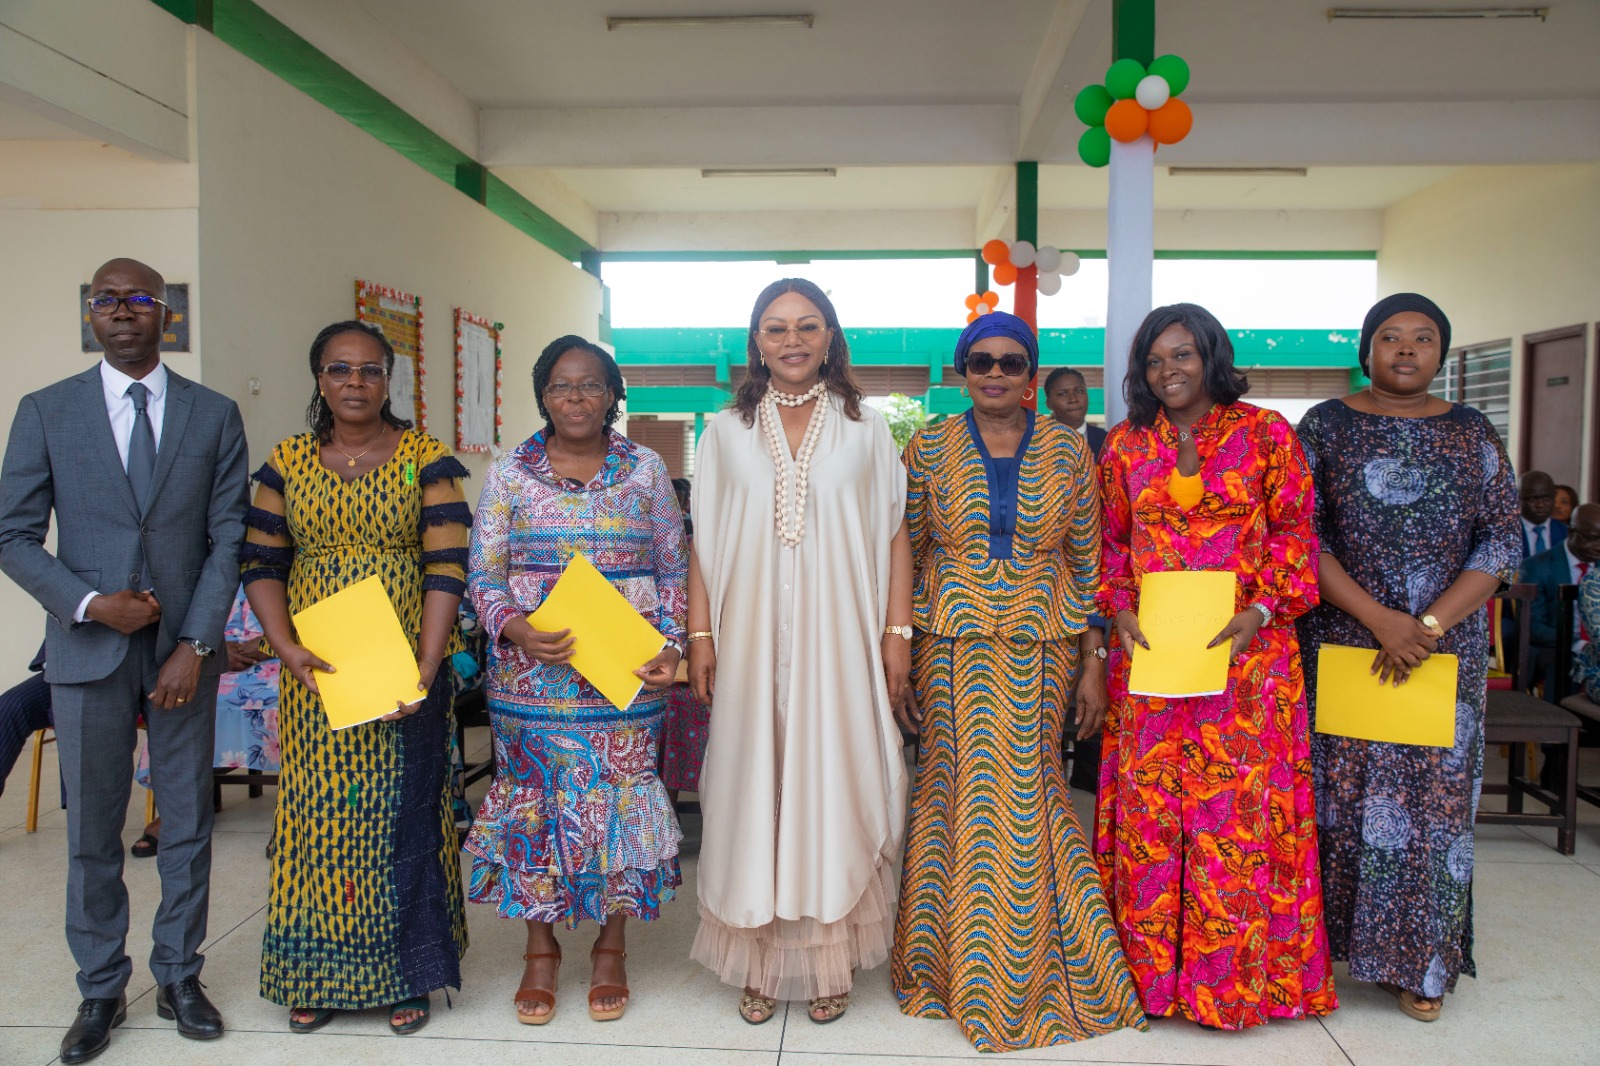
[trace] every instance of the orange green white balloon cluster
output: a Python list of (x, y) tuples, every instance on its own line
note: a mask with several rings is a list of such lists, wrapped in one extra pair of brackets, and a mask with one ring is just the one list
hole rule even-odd
[[(1012, 285), (1018, 280), (1019, 270), (1031, 267), (1037, 268), (1037, 289), (1042, 295), (1051, 296), (1060, 291), (1063, 277), (1075, 274), (1081, 265), (1077, 253), (1062, 251), (1052, 246), (1036, 246), (1027, 240), (1009, 242), (996, 238), (985, 243), (981, 251), (982, 259), (992, 267), (992, 278), (997, 285)], [(994, 309), (996, 302), (985, 299), (993, 293), (986, 293), (982, 299), (968, 297), (968, 309), (977, 312), (976, 302), (987, 303), (990, 310)]]
[(1132, 58), (1119, 59), (1108, 68), (1105, 83), (1085, 86), (1077, 95), (1074, 106), (1077, 117), (1089, 127), (1080, 138), (1078, 149), (1081, 160), (1094, 168), (1108, 165), (1111, 139), (1129, 144), (1147, 133), (1156, 144), (1176, 144), (1191, 132), (1193, 117), (1188, 105), (1178, 98), (1191, 81), (1187, 62), (1175, 55), (1163, 55), (1152, 61), (1148, 68)]

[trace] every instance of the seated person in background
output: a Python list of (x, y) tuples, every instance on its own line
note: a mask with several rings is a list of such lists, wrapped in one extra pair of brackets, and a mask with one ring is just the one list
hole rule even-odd
[[(1537, 655), (1536, 676), (1543, 678), (1546, 699), (1556, 702), (1560, 698), (1554, 670), (1561, 586), (1582, 584), (1595, 561), (1600, 560), (1600, 504), (1585, 504), (1573, 511), (1573, 523), (1564, 543), (1524, 560), (1519, 580), (1537, 586), (1538, 594), (1533, 603), (1530, 625), (1530, 641)], [(1581, 656), (1591, 634), (1581, 617), (1575, 617), (1572, 628), (1574, 654)]]
[[(248, 772), (275, 773), (279, 772), (278, 709), (279, 661), (260, 649), (262, 630), (240, 587), (225, 628), (227, 671), (221, 675), (216, 705), (214, 768), (241, 768)], [(136, 858), (152, 857), (159, 850), (159, 817), (149, 823), (129, 851)], [(146, 788), (150, 787), (149, 755), (142, 732), (135, 779)]]
[(52, 727), (50, 692), (49, 686), (43, 676), (45, 651), (42, 645), (29, 666), (31, 676), (0, 695), (0, 794), (3, 794), (5, 781), (29, 737), (38, 730)]
[(1564, 485), (1555, 485), (1552, 510), (1552, 518), (1564, 524), (1570, 524), (1572, 511), (1579, 505), (1579, 499), (1576, 490), (1570, 486)]
[[(1600, 632), (1600, 567), (1590, 567), (1580, 584), (1578, 607), (1580, 623), (1579, 634), (1586, 633), (1592, 636)], [(1583, 694), (1592, 701), (1600, 703), (1600, 641), (1589, 639), (1581, 649), (1575, 661), (1574, 671), (1575, 677), (1581, 684)]]
[(1534, 470), (1522, 475), (1519, 485), (1523, 538), (1522, 542), (1524, 558), (1529, 559), (1560, 544), (1568, 536), (1565, 522), (1552, 518), (1556, 487), (1552, 477), (1545, 472)]
[(1098, 461), (1107, 432), (1104, 428), (1086, 423), (1088, 404), (1086, 380), (1079, 370), (1069, 367), (1057, 367), (1048, 376), (1043, 390), (1046, 403), (1055, 421), (1084, 436), (1094, 460)]

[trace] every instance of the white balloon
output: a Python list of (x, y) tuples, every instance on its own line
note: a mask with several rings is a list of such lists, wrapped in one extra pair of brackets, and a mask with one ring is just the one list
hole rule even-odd
[(1033, 265), (1035, 261), (1036, 251), (1035, 247), (1031, 242), (1024, 240), (1019, 240), (1009, 244), (1009, 252), (1010, 262), (1019, 269)]
[(1042, 246), (1037, 249), (1034, 261), (1041, 274), (1058, 272), (1061, 263), (1062, 255), (1059, 249), (1052, 246)]
[(1062, 284), (1061, 274), (1053, 273), (1039, 273), (1037, 285), (1039, 293), (1045, 296), (1054, 296), (1061, 290)]
[(980, 317), (989, 313), (993, 310), (988, 304), (979, 302), (974, 309)]
[(1153, 74), (1146, 76), (1138, 82), (1134, 98), (1140, 106), (1148, 111), (1154, 111), (1166, 104), (1170, 98), (1171, 92), (1168, 82), (1162, 76)]
[(1062, 276), (1072, 276), (1078, 272), (1081, 261), (1079, 256), (1073, 252), (1066, 252), (1061, 254), (1061, 259), (1058, 271)]

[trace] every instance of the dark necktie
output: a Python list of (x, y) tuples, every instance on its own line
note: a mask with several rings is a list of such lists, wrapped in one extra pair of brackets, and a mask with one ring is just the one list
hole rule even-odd
[(142, 513), (148, 502), (148, 496), (156, 465), (156, 442), (147, 410), (149, 390), (143, 383), (135, 382), (128, 387), (127, 394), (136, 409), (127, 452), (127, 474), (134, 497)]
[(1542, 524), (1535, 527), (1535, 537), (1534, 554), (1540, 554), (1547, 550), (1548, 545), (1546, 539), (1545, 525)]

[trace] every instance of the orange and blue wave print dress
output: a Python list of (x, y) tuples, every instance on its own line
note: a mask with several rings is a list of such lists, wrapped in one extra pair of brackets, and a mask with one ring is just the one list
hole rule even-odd
[(955, 1020), (976, 1049), (996, 1052), (1059, 1044), (1145, 1023), (1083, 831), (1074, 817), (1062, 764), (1062, 740), (1078, 665), (1078, 637), (1086, 625), (1098, 576), (1099, 502), (1089, 451), (1078, 434), (1030, 414), (1030, 427), (1012, 463), (989, 457), (969, 418), (954, 418), (919, 432), (907, 447), (908, 515), (915, 565), (913, 683), (923, 716), (892, 964), (893, 982), (903, 1014)]
[(1146, 1009), (1153, 1015), (1186, 1017), (1217, 1028), (1240, 1029), (1277, 1019), (1327, 1014), (1336, 1007), (1323, 914), (1310, 766), (1305, 685), (1294, 621), (1318, 602), (1312, 480), (1301, 446), (1285, 419), (1271, 411), (1237, 403), (1213, 408), (1193, 425), (1204, 492), (1187, 508), (1175, 493), (1177, 436), (1163, 411), (1149, 428), (1123, 423), (1111, 431), (1102, 450), (1103, 573), (1098, 602), (1108, 619), (1122, 609), (1137, 612), (1139, 581), (1144, 573), (1182, 569), (1231, 571), (1239, 576), (1236, 610), (1260, 602), (1273, 613), (1231, 671), (1224, 694), (1168, 699), (1128, 693), (1129, 656), (1118, 646), (1111, 650), (1108, 682), (1111, 704), (1105, 726), (1094, 849), (1110, 904)]

